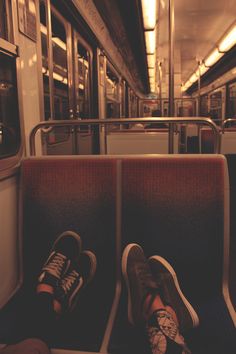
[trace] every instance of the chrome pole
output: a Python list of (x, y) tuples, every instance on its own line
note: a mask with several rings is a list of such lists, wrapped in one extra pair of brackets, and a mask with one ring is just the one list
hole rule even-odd
[[(174, 0), (169, 0), (169, 115), (170, 117), (174, 117), (174, 32), (175, 28), (174, 21)], [(171, 124), (169, 124), (169, 153), (173, 153), (174, 149), (174, 143), (173, 145), (174, 135), (174, 126)]]
[[(201, 107), (200, 100), (201, 81), (201, 77), (200, 60), (198, 63), (198, 94), (197, 111), (198, 109), (197, 115), (200, 116)], [(199, 153), (203, 152), (202, 151), (202, 147), (201, 144), (202, 146), (201, 137), (201, 125), (198, 125), (198, 139), (199, 149)]]

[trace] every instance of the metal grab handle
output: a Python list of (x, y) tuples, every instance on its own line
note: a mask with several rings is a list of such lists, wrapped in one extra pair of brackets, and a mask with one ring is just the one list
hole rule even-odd
[(222, 126), (222, 132), (223, 134), (226, 127), (227, 124), (230, 123), (236, 123), (236, 118), (229, 118), (225, 120), (224, 119)]
[[(35, 126), (32, 130), (30, 134), (30, 153), (33, 157), (36, 153), (35, 148), (35, 136), (37, 131), (43, 127), (68, 126), (93, 125), (105, 126), (109, 124), (142, 123), (168, 123), (169, 125), (178, 124), (184, 124), (182, 123), (191, 124), (193, 123), (198, 124), (204, 124), (209, 126), (212, 128), (214, 135), (214, 153), (219, 153), (220, 145), (220, 135), (219, 130), (215, 123), (211, 119), (207, 118), (199, 117), (192, 118), (182, 117), (173, 117), (169, 118), (167, 117), (161, 118), (152, 117), (148, 118), (133, 118), (99, 119), (69, 120), (64, 120), (42, 121)], [(169, 151), (169, 153), (173, 153), (173, 151)]]
[(11, 136), (15, 138), (16, 134), (14, 129), (13, 128), (8, 126), (1, 122), (0, 123), (0, 144), (3, 144), (3, 138), (5, 134), (4, 135), (4, 130), (9, 133), (10, 133)]

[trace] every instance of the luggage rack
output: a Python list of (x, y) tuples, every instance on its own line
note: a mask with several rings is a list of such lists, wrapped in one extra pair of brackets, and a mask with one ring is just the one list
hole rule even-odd
[(73, 120), (57, 120), (43, 121), (36, 125), (32, 130), (30, 134), (30, 155), (35, 157), (36, 153), (35, 142), (35, 137), (38, 130), (45, 130), (46, 128), (48, 133), (52, 128), (57, 127), (69, 126), (73, 128), (78, 127), (84, 125), (96, 125), (102, 127), (113, 124), (121, 124), (152, 123), (165, 123), (169, 124), (169, 131), (168, 150), (169, 154), (173, 154), (173, 143), (174, 131), (173, 126), (177, 124), (190, 124), (205, 125), (209, 126), (212, 130), (214, 135), (214, 153), (220, 153), (220, 134), (219, 129), (215, 123), (209, 118), (197, 117), (193, 118), (181, 117), (177, 117), (171, 118), (167, 117), (161, 118), (156, 118), (153, 117), (149, 118), (134, 118), (100, 119), (102, 120), (95, 119)]

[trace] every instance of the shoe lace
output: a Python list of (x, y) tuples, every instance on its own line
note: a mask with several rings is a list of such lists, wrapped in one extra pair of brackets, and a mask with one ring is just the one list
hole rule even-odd
[(59, 253), (56, 253), (52, 259), (43, 269), (44, 271), (48, 271), (51, 275), (53, 275), (58, 278), (62, 277), (61, 276), (64, 265), (67, 259), (67, 257)]
[(61, 286), (64, 291), (65, 295), (68, 293), (75, 282), (78, 278), (79, 277), (79, 273), (75, 270), (72, 270), (69, 274), (64, 277), (61, 282)]

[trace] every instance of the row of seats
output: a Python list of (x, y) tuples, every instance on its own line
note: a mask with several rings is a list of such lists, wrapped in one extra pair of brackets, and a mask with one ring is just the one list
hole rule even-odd
[[(147, 256), (158, 254), (166, 258), (174, 267), (178, 275), (182, 289), (199, 314), (201, 326), (187, 335), (188, 344), (196, 354), (223, 353), (236, 353), (235, 312), (228, 293), (228, 279), (232, 277), (233, 267), (229, 275), (229, 265), (227, 261), (230, 248), (229, 231), (229, 184), (226, 158), (219, 155), (182, 155), (122, 156), (82, 156), (29, 158), (22, 161), (21, 174), (22, 250), (23, 283), (21, 290), (10, 303), (4, 313), (4, 321), (8, 323), (4, 335), (0, 333), (0, 341), (9, 341), (15, 338), (20, 330), (20, 315), (25, 308), (30, 306), (30, 300), (37, 276), (55, 238), (64, 230), (74, 230), (80, 234), (84, 249), (91, 249), (97, 255), (98, 265), (96, 277), (92, 283), (81, 296), (79, 303), (74, 313), (64, 319), (52, 335), (52, 345), (56, 348), (67, 348), (82, 351), (118, 353), (147, 353), (146, 342), (139, 333), (140, 329), (132, 328), (127, 321), (127, 294), (121, 277), (120, 262), (123, 248), (130, 242), (140, 243)], [(114, 311), (114, 322), (110, 311)], [(0, 324), (3, 320), (0, 313)]]
[[(197, 135), (198, 134), (189, 135), (187, 139), (187, 152), (192, 153), (198, 153), (200, 152), (206, 154), (214, 152), (214, 143), (215, 139), (214, 134), (212, 130), (208, 128), (202, 128), (200, 132), (200, 140)], [(220, 139), (220, 152), (223, 154), (236, 154), (236, 132), (235, 128), (228, 128), (221, 132)]]

